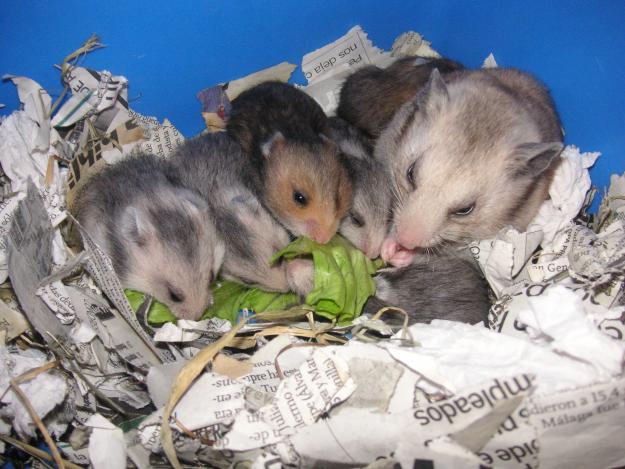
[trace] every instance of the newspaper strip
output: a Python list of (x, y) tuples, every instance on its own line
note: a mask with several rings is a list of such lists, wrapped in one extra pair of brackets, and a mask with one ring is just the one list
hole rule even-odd
[[(127, 97), (127, 79), (122, 76), (114, 76), (106, 70), (99, 72), (81, 67), (69, 65), (62, 78), (66, 85), (71, 90), (72, 95), (56, 113), (51, 122), (52, 126), (56, 128), (69, 127), (83, 118), (98, 114), (107, 109), (114, 107), (118, 109), (123, 108), (128, 108)], [(108, 123), (95, 126), (102, 131), (106, 131)]]
[(128, 120), (116, 128), (110, 133), (98, 138), (90, 132), (88, 128), (84, 131), (88, 136), (85, 146), (71, 161), (67, 184), (67, 193), (66, 197), (68, 206), (72, 210), (76, 195), (88, 180), (108, 163), (112, 163), (124, 157), (124, 151), (129, 152), (132, 147), (145, 137), (143, 130), (134, 120)]
[(25, 200), (19, 202), (8, 237), (8, 263), (11, 282), (16, 295), (23, 310), (30, 323), (36, 331), (41, 331), (44, 339), (54, 350), (57, 346), (56, 342), (69, 345), (70, 341), (68, 329), (62, 326), (57, 320), (54, 314), (40, 298), (33, 295), (42, 280), (50, 275), (52, 264), (52, 245), (53, 229), (38, 191), (31, 181)]
[(364, 65), (375, 64), (385, 61), (390, 62), (389, 54), (374, 46), (360, 26), (354, 26), (345, 35), (331, 43), (307, 54), (303, 57), (301, 67), (305, 77), (310, 85), (321, 79), (326, 79), (350, 69), (354, 70)]
[(3, 331), (4, 335), (4, 341), (0, 341), (0, 346), (4, 345), (4, 343), (12, 340), (30, 329), (30, 326), (22, 313), (8, 306), (4, 301), (0, 299), (0, 331)]
[(421, 57), (439, 57), (438, 53), (430, 47), (430, 43), (422, 38), (418, 33), (411, 31), (402, 34), (395, 40), (391, 52), (386, 52), (374, 46), (360, 26), (355, 26), (339, 39), (315, 51), (306, 54), (302, 60), (302, 70), (309, 84), (303, 90), (315, 99), (327, 114), (332, 115), (337, 108), (340, 96), (340, 89), (345, 78), (359, 68), (368, 65), (374, 65), (384, 68), (394, 61), (397, 57), (417, 55)]

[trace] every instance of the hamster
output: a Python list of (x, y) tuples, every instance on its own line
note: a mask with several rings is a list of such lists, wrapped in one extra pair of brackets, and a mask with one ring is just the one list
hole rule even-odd
[(340, 149), (351, 180), (353, 200), (349, 213), (341, 222), (337, 231), (341, 234), (370, 258), (374, 259), (380, 256), (382, 244), (387, 235), (391, 208), (391, 181), (385, 165), (373, 158), (372, 143), (363, 133), (343, 120), (337, 117), (333, 117), (328, 120), (329, 124), (329, 135), (336, 143)]
[(406, 57), (397, 60), (385, 69), (370, 65), (359, 69), (347, 78), (341, 88), (337, 115), (366, 133), (369, 137), (377, 138), (401, 106), (410, 100), (424, 87), (428, 80), (432, 70), (436, 68), (442, 75), (465, 68), (459, 63), (445, 58)]
[(364, 308), (365, 313), (374, 314), (381, 308), (387, 306), (396, 306), (408, 312), (410, 323), (428, 323), (434, 319), (442, 319), (458, 321), (473, 324), (486, 322), (490, 305), (488, 287), (486, 281), (472, 259), (452, 255), (429, 256), (427, 260), (422, 259), (417, 263), (400, 268), (383, 269), (375, 278), (376, 284), (376, 296), (369, 299)]
[(400, 109), (377, 141), (374, 151), (375, 157), (390, 167), (396, 197), (390, 234), (383, 244), (382, 258), (396, 266), (408, 265), (417, 249), (439, 249), (446, 246), (492, 237), (502, 228), (509, 225), (520, 231), (524, 231), (548, 195), (548, 189), (559, 160), (558, 156), (563, 148), (560, 121), (547, 88), (528, 74), (514, 69), (483, 69), (472, 71), (459, 71), (446, 76), (447, 84), (437, 70), (433, 71), (427, 84), (419, 94)]
[(215, 228), (207, 204), (194, 193), (171, 183), (166, 176), (168, 165), (154, 155), (145, 154), (127, 158), (105, 168), (91, 179), (78, 194), (76, 204), (76, 218), (98, 245), (111, 257), (114, 269), (124, 287), (147, 293), (168, 306), (179, 319), (198, 319), (213, 300), (209, 287), (221, 265), (224, 253), (224, 245)]
[(323, 244), (329, 241), (336, 232), (340, 221), (346, 215), (351, 203), (351, 186), (346, 170), (340, 162), (336, 145), (325, 136), (327, 119), (323, 111), (314, 99), (290, 85), (279, 82), (265, 82), (243, 92), (233, 101), (231, 115), (227, 123), (227, 132), (241, 145), (257, 175), (257, 183), (251, 188), (279, 222), (295, 236), (303, 235)]
[[(298, 283), (290, 280), (286, 261), (271, 267), (269, 261), (272, 255), (290, 242), (290, 238), (286, 230), (272, 218), (250, 189), (250, 180), (248, 163), (239, 145), (226, 134), (222, 133), (202, 136), (189, 140), (179, 146), (170, 161), (174, 168), (170, 173), (177, 183), (197, 192), (209, 205), (215, 215), (216, 226), (220, 236), (225, 242), (226, 249), (221, 272), (224, 277), (252, 286), (271, 291), (285, 292), (295, 288), (297, 290)], [(293, 266), (293, 276), (302, 266)]]

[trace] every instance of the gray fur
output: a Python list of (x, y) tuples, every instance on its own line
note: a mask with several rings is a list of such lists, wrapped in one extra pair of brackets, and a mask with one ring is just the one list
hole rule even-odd
[(365, 313), (373, 314), (386, 305), (402, 308), (408, 313), (410, 322), (428, 323), (434, 319), (442, 319), (458, 321), (473, 324), (486, 322), (490, 304), (486, 281), (472, 259), (468, 259), (452, 255), (431, 256), (426, 260), (405, 267), (383, 270), (376, 277), (376, 296), (369, 299), (364, 308)]
[(239, 145), (226, 134), (222, 133), (202, 136), (187, 141), (179, 147), (170, 161), (176, 170), (172, 174), (180, 184), (198, 192), (210, 206), (215, 216), (215, 223), (221, 237), (225, 240), (226, 248), (222, 270), (223, 276), (253, 286), (257, 286), (267, 290), (280, 291), (288, 291), (289, 287), (285, 266), (281, 264), (270, 268), (269, 260), (273, 253), (289, 243), (289, 234), (270, 215), (265, 208), (261, 205), (251, 189), (255, 183), (253, 175)]
[[(428, 83), (414, 99), (402, 106), (376, 143), (374, 155), (391, 169), (395, 195), (391, 234), (404, 249), (427, 248), (492, 237), (502, 228), (510, 225), (523, 232), (548, 195), (548, 188), (559, 161), (558, 156), (562, 148), (562, 133), (555, 107), (545, 86), (526, 73), (511, 69), (484, 69), (472, 71), (458, 71), (443, 77), (435, 70)], [(473, 207), (468, 215), (457, 214)], [(412, 165), (412, 183), (408, 175)]]
[(153, 155), (139, 155), (106, 167), (84, 186), (78, 195), (76, 203), (76, 217), (94, 240), (111, 258), (116, 272), (124, 286), (150, 294), (167, 305), (178, 317), (196, 319), (212, 301), (209, 286), (221, 264), (224, 246), (216, 232), (207, 204), (197, 195), (172, 183), (167, 177), (168, 165)]
[(371, 142), (363, 133), (340, 118), (335, 117), (329, 119), (329, 137), (335, 141), (342, 153), (352, 185), (352, 206), (348, 214), (341, 222), (339, 226), (339, 232), (353, 244), (365, 253), (369, 258), (377, 258), (380, 254), (381, 245), (387, 235), (391, 205), (391, 181), (385, 165), (373, 158)]

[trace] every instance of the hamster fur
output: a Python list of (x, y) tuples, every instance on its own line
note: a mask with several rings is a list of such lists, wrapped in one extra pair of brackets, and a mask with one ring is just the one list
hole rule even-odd
[(392, 176), (395, 197), (391, 230), (382, 247), (382, 257), (397, 267), (411, 262), (415, 249), (434, 248), (492, 237), (503, 227), (510, 225), (520, 231), (524, 230), (548, 195), (548, 189), (559, 160), (558, 156), (562, 149), (562, 133), (557, 112), (546, 88), (529, 74), (513, 69), (484, 69), (472, 71), (459, 71), (446, 76), (447, 84), (435, 69), (428, 83), (416, 97), (401, 108), (376, 142), (375, 157), (389, 166)]
[(167, 164), (156, 156), (145, 154), (128, 158), (105, 168), (86, 184), (78, 195), (76, 203), (76, 218), (100, 247), (111, 257), (114, 268), (123, 286), (149, 294), (168, 306), (178, 318), (197, 319), (212, 301), (209, 286), (222, 263), (224, 246), (215, 229), (207, 204), (194, 193), (172, 184), (166, 177)]
[(328, 120), (329, 124), (329, 135), (336, 143), (341, 151), (352, 185), (352, 205), (348, 214), (341, 222), (337, 231), (341, 234), (370, 258), (374, 259), (380, 256), (382, 244), (387, 235), (391, 208), (391, 181), (385, 165), (373, 158), (372, 144), (368, 138), (357, 129), (338, 117), (333, 117)]
[(265, 82), (243, 92), (233, 101), (231, 115), (227, 123), (227, 131), (241, 145), (258, 177), (254, 189), (259, 198), (281, 224), (296, 236), (304, 235), (320, 243), (327, 243), (336, 232), (340, 221), (346, 214), (351, 203), (351, 187), (346, 170), (339, 160), (336, 145), (325, 136), (327, 119), (319, 105), (309, 96), (290, 85), (279, 82)]
[[(175, 169), (170, 174), (177, 178), (180, 184), (197, 192), (209, 205), (215, 215), (215, 223), (218, 231), (225, 243), (226, 248), (221, 272), (224, 277), (266, 290), (285, 292), (291, 289), (300, 290), (296, 281), (290, 282), (289, 263), (283, 262), (273, 266), (269, 266), (269, 260), (274, 253), (288, 244), (290, 240), (288, 233), (269, 213), (260, 203), (250, 189), (249, 164), (239, 145), (226, 134), (222, 133), (196, 137), (179, 146), (170, 161)], [(304, 267), (293, 264), (293, 276)]]
[(401, 106), (410, 100), (425, 86), (433, 69), (438, 69), (441, 74), (463, 69), (460, 63), (444, 58), (407, 57), (399, 59), (384, 69), (371, 65), (359, 69), (346, 79), (341, 89), (337, 115), (363, 131), (370, 137), (377, 138), (385, 127), (389, 124), (393, 116)]
[(472, 259), (457, 256), (453, 255), (430, 256), (425, 260), (404, 267), (385, 269), (376, 276), (376, 296), (369, 299), (364, 308), (365, 313), (373, 314), (385, 306), (396, 306), (408, 312), (410, 323), (428, 323), (434, 319), (442, 319), (458, 321), (473, 324), (486, 322), (490, 305), (487, 283)]

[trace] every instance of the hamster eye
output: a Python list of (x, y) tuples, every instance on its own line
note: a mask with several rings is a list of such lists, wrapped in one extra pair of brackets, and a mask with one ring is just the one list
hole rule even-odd
[(293, 200), (299, 205), (303, 207), (307, 205), (307, 199), (305, 195), (298, 191), (294, 191), (293, 194)]
[(414, 169), (416, 161), (409, 166), (406, 173), (406, 177), (408, 181), (413, 188), (415, 187), (414, 182)]
[(474, 209), (476, 204), (472, 204), (472, 205), (453, 211), (453, 215), (460, 216), (464, 216), (469, 215)]
[(168, 286), (168, 292), (170, 300), (176, 303), (180, 303), (184, 301), (184, 297), (183, 293), (179, 290), (174, 288), (175, 287)]
[(353, 225), (357, 227), (361, 227), (365, 224), (361, 217), (357, 214), (353, 212), (349, 212), (349, 218)]

